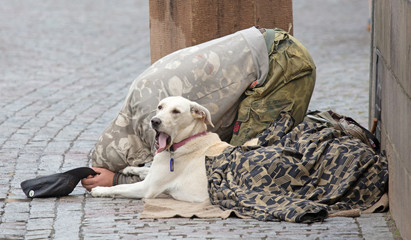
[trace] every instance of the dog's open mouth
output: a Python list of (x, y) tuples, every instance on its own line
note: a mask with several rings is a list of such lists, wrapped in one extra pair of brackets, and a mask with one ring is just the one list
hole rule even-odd
[(169, 147), (171, 140), (170, 136), (168, 134), (161, 132), (156, 131), (156, 145), (157, 153), (159, 153), (163, 151)]

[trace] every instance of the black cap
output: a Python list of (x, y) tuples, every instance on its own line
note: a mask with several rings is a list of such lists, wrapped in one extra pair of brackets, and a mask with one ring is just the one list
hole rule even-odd
[(81, 168), (76, 168), (63, 173), (59, 173), (51, 175), (39, 177), (32, 179), (26, 180), (21, 183), (21, 187), (26, 196), (30, 198), (47, 197), (56, 197), (65, 196), (71, 193), (79, 182), (82, 179), (90, 175), (94, 175), (98, 174), (92, 169), (87, 167), (79, 167)]

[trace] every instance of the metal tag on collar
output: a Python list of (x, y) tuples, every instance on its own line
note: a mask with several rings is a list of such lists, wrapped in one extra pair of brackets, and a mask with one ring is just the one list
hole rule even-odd
[(170, 161), (170, 172), (173, 172), (174, 170), (174, 160), (171, 156)]

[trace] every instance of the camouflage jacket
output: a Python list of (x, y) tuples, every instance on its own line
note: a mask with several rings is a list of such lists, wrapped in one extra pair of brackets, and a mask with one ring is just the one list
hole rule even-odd
[[(168, 96), (181, 95), (206, 107), (211, 113), (215, 128), (209, 130), (219, 134), (222, 139), (228, 140), (232, 133), (232, 126), (236, 116), (241, 97), (250, 84), (257, 81), (260, 86), (266, 78), (268, 71), (268, 57), (266, 43), (262, 34), (256, 28), (252, 27), (227, 36), (194, 46), (180, 50), (162, 58), (156, 62), (136, 78), (131, 86), (123, 106), (118, 115), (102, 134), (95, 146), (92, 156), (92, 165), (96, 167), (103, 167), (115, 172), (119, 171), (127, 166), (137, 166), (151, 161), (153, 157), (153, 146), (155, 134), (150, 125), (150, 120), (153, 115), (159, 101)], [(129, 182), (120, 178), (119, 182)]]

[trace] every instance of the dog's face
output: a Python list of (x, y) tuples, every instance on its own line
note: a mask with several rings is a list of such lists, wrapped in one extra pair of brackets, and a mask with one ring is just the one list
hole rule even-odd
[(211, 122), (211, 116), (208, 110), (204, 107), (183, 97), (176, 96), (174, 97), (168, 97), (160, 101), (157, 107), (156, 114), (151, 120), (151, 126), (156, 131), (157, 153), (169, 148), (172, 145), (198, 133), (206, 131), (207, 127), (206, 125), (209, 124), (213, 126)]

